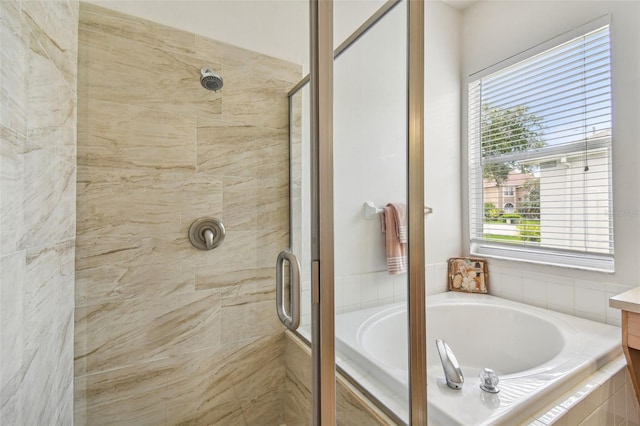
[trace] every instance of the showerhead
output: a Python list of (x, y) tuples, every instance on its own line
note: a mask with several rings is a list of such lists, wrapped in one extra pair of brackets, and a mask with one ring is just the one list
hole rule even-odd
[(223, 84), (223, 78), (218, 74), (209, 68), (202, 68), (201, 71), (201, 79), (200, 77), (201, 84), (205, 89), (210, 90), (216, 91), (222, 88)]

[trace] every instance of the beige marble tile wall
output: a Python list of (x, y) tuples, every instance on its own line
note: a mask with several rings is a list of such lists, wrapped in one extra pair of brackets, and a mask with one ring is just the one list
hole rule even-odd
[(0, 1), (0, 301), (0, 425), (71, 425), (73, 421), (73, 312), (76, 168), (76, 78), (78, 2), (70, 0), (53, 2), (27, 1)]
[[(281, 424), (284, 420), (284, 332), (275, 315), (274, 266), (277, 253), (288, 245), (288, 91), (302, 76), (296, 65), (92, 5), (80, 3), (78, 78), (78, 146), (75, 353), (75, 420), (77, 425), (123, 424)], [(228, 230), (224, 244), (212, 251), (202, 252), (191, 247), (186, 234), (191, 223), (201, 216), (218, 216)], [(209, 66), (224, 76), (224, 87), (218, 92), (204, 90), (199, 83), (200, 67)]]
[[(286, 382), (285, 389), (285, 415), (286, 425), (312, 425), (311, 384), (311, 352), (309, 347), (301, 342), (299, 338), (287, 331), (285, 337)], [(376, 407), (360, 392), (341, 376), (336, 376), (336, 420), (338, 425), (352, 426), (368, 425), (372, 426), (381, 425), (392, 425), (396, 423)]]

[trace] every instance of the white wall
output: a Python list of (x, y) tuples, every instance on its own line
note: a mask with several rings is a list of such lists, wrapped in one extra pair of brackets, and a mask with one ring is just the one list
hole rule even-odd
[[(433, 214), (427, 216), (425, 224), (426, 238), (426, 258), (428, 287), (434, 284), (443, 289), (446, 282), (446, 272), (441, 269), (447, 258), (461, 256), (461, 195), (460, 134), (460, 46), (461, 12), (443, 3), (428, 0), (425, 4), (425, 204), (433, 209)], [(430, 276), (429, 269), (434, 264), (440, 265), (436, 276)]]
[[(613, 102), (613, 196), (615, 219), (614, 230), (616, 273), (604, 274), (553, 267), (494, 260), (490, 261), (490, 289), (494, 294), (613, 324), (619, 324), (619, 311), (608, 309), (608, 297), (638, 284), (640, 252), (640, 184), (638, 136), (640, 132), (640, 47), (640, 3), (623, 1), (570, 1), (560, 2), (515, 1), (511, 2), (479, 2), (464, 11), (462, 22), (462, 76), (467, 76), (601, 16), (611, 14)], [(469, 249), (468, 239), (467, 206), (464, 201), (463, 242), (467, 254)], [(466, 162), (466, 138), (462, 138), (463, 162)], [(465, 94), (463, 91), (463, 111), (466, 111)], [(463, 119), (463, 136), (466, 131), (466, 120)], [(466, 175), (462, 182), (466, 186)]]

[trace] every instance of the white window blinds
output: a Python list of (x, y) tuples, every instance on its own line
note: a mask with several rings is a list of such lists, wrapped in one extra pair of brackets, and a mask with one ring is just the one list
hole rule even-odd
[(470, 232), (472, 254), (608, 271), (613, 271), (613, 213), (611, 191), (611, 82), (609, 26), (604, 26), (469, 83), (469, 105), (468, 116)]

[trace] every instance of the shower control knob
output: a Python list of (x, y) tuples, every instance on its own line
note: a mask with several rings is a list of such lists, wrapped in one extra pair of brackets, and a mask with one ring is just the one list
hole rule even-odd
[(212, 217), (204, 217), (194, 221), (189, 230), (189, 239), (194, 247), (201, 250), (210, 250), (219, 246), (223, 243), (225, 236), (225, 229), (222, 223), (219, 219)]
[(480, 380), (480, 387), (483, 391), (491, 393), (498, 393), (499, 389), (496, 387), (499, 382), (499, 378), (493, 370), (488, 368), (484, 368), (482, 372), (479, 374)]

